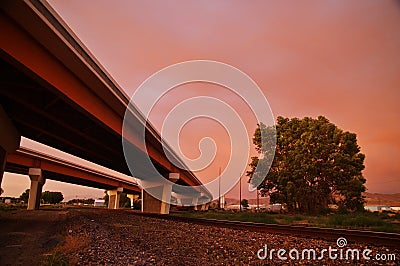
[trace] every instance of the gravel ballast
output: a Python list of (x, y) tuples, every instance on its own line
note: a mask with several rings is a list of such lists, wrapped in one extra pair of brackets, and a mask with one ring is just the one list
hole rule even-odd
[[(359, 243), (350, 243), (342, 248), (338, 248), (337, 243), (324, 240), (297, 237), (286, 235), (263, 233), (187, 223), (183, 222), (139, 216), (130, 211), (120, 210), (91, 210), (71, 210), (66, 226), (67, 234), (67, 239), (85, 239), (86, 243), (82, 248), (68, 255), (71, 261), (79, 265), (288, 265), (336, 265), (341, 264), (356, 265), (399, 265), (399, 250), (394, 248), (366, 245)], [(395, 253), (397, 260), (378, 261), (375, 256), (378, 255), (387, 257)], [(348, 252), (348, 261), (345, 253), (349, 250), (358, 249), (360, 260), (352, 260), (352, 250)], [(308, 249), (315, 249), (317, 259), (308, 259)], [(364, 249), (371, 249), (371, 254), (365, 253), (371, 260), (362, 259)], [(267, 245), (267, 257), (263, 260), (259, 259), (257, 255), (264, 256), (265, 245)], [(329, 247), (338, 251), (332, 250), (331, 257), (337, 256), (336, 260), (329, 257)], [(291, 259), (289, 255), (296, 258), (296, 253), (293, 248), (299, 252), (299, 259)], [(280, 248), (285, 251), (280, 251), (281, 257), (287, 260), (280, 259), (277, 253)], [(321, 259), (318, 259), (323, 249), (327, 249)], [(271, 260), (269, 252), (274, 249)], [(342, 259), (340, 259), (340, 250), (342, 250)], [(303, 250), (305, 259), (301, 259)]]

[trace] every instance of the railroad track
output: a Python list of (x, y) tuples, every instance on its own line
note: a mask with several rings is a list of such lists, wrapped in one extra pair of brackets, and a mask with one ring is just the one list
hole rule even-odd
[(241, 230), (247, 230), (268, 233), (274, 233), (290, 235), (335, 241), (340, 237), (344, 237), (349, 243), (354, 243), (356, 242), (366, 244), (380, 245), (400, 248), (400, 234), (394, 233), (354, 230), (330, 228), (313, 227), (289, 225), (269, 224), (249, 222), (235, 221), (213, 219), (197, 218), (191, 218), (173, 215), (148, 214), (146, 213), (136, 213), (136, 214), (148, 217), (192, 223), (204, 225), (208, 225)]

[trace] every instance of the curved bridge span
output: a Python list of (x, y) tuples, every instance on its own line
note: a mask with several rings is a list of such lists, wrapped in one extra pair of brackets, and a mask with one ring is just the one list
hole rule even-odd
[[(0, 116), (2, 127), (0, 139), (0, 160), (2, 167), (0, 173), (2, 179), (8, 155), (13, 160), (13, 153), (18, 149), (21, 135), (31, 139), (127, 175), (131, 175), (124, 158), (121, 141), (123, 118), (129, 102), (129, 98), (101, 65), (49, 5), (44, 1), (35, 0), (15, 1), (6, 1), (0, 3), (0, 26), (2, 33), (0, 40)], [(138, 125), (146, 125), (146, 150), (141, 146), (138, 132), (132, 131), (128, 137), (132, 147), (139, 153), (148, 154), (160, 174), (168, 179), (171, 174), (180, 175), (176, 184), (189, 187), (202, 184), (189, 169), (176, 167), (167, 159), (167, 155), (184, 165), (171, 148), (167, 147), (164, 151), (159, 133), (148, 123), (137, 109), (131, 109)], [(149, 212), (168, 213), (169, 205), (154, 198), (143, 191), (143, 210)], [(163, 186), (163, 193), (185, 194), (183, 190), (173, 186), (169, 189)], [(149, 178), (147, 168), (138, 169), (137, 178)], [(211, 198), (210, 192), (197, 190), (198, 196)], [(84, 182), (71, 177), (63, 179), (67, 182)]]

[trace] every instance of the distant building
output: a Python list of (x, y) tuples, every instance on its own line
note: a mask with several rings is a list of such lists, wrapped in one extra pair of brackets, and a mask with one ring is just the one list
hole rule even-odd
[(364, 206), (364, 209), (368, 211), (374, 212), (391, 211), (392, 211), (392, 208), (389, 206)]
[(102, 207), (106, 206), (105, 204), (105, 200), (103, 199), (95, 199), (94, 204), (95, 207)]
[(391, 207), (392, 210), (398, 212), (400, 212), (400, 207)]
[(238, 204), (230, 204), (232, 205), (228, 205), (225, 209), (230, 210), (239, 210), (239, 208), (240, 208)]
[(13, 197), (0, 197), (0, 203), (7, 204), (14, 204), (23, 203), (23, 201), (21, 199)]
[[(259, 206), (255, 205), (257, 204), (251, 204), (246, 208), (244, 208), (242, 204), (242, 210), (246, 210), (244, 209), (251, 210), (257, 210), (258, 206), (261, 211), (275, 212), (278, 213), (283, 211), (283, 205), (281, 204), (269, 204), (271, 205), (265, 204), (259, 204)], [(225, 209), (230, 210), (238, 210), (240, 209), (240, 205), (238, 204), (230, 204), (232, 205), (228, 205)]]

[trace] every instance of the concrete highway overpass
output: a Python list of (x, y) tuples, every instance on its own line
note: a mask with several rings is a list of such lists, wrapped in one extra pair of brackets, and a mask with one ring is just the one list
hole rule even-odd
[(53, 156), (26, 148), (21, 147), (16, 151), (7, 155), (5, 171), (29, 176), (31, 179), (31, 189), (30, 198), (28, 204), (28, 209), (35, 209), (39, 207), (40, 195), (34, 195), (35, 191), (40, 192), (35, 187), (43, 186), (47, 179), (90, 187), (102, 189), (106, 190), (110, 197), (109, 204), (109, 208), (117, 209), (119, 205), (119, 197), (121, 192), (128, 194), (132, 201), (140, 195), (141, 189), (133, 179), (125, 179), (109, 174), (69, 161)]
[[(19, 148), (20, 135), (127, 175), (131, 174), (126, 163), (121, 143), (123, 118), (130, 99), (56, 13), (45, 1), (26, 0), (22, 1), (7, 0), (0, 3), (0, 26), (2, 38), (0, 38), (0, 120), (2, 127), (0, 135), (0, 185), (8, 155)], [(131, 133), (128, 137), (132, 149), (142, 156), (149, 155), (158, 172), (166, 178), (172, 174), (180, 177), (176, 184), (187, 186), (187, 190), (177, 186), (172, 186), (172, 191), (179, 195), (191, 190), (191, 186), (201, 185), (201, 183), (189, 169), (178, 168), (169, 161), (162, 145), (160, 135), (144, 118), (138, 110), (132, 109), (132, 116), (136, 118), (133, 124)], [(159, 201), (144, 192), (143, 199), (144, 211), (167, 213), (170, 206)], [(146, 148), (140, 145), (140, 134), (135, 131), (135, 124), (146, 127)], [(143, 179), (149, 178), (149, 170), (144, 167), (138, 169), (134, 176)], [(173, 150), (167, 147), (166, 152), (183, 166), (184, 164), (176, 155)], [(197, 191), (197, 193), (211, 197), (208, 191)], [(168, 189), (162, 188), (165, 193), (172, 193)]]

